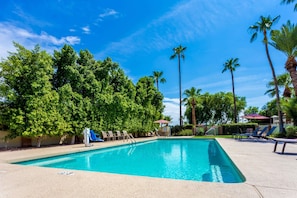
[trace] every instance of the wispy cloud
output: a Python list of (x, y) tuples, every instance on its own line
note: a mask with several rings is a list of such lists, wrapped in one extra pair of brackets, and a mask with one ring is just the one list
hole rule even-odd
[(91, 31), (89, 26), (85, 26), (80, 29), (82, 29), (84, 34), (90, 34)]
[(47, 26), (51, 26), (51, 24), (45, 21), (40, 20), (34, 17), (29, 14), (24, 12), (21, 7), (17, 6), (16, 6), (14, 10), (12, 12), (22, 19), (22, 21), (32, 25), (35, 25), (41, 27)]
[(38, 44), (45, 48), (50, 52), (53, 51), (54, 48), (62, 46), (63, 44), (67, 44), (74, 45), (80, 43), (80, 38), (76, 36), (66, 36), (59, 38), (56, 37), (45, 32), (42, 32), (39, 34), (32, 32), (26, 29), (21, 28), (13, 25), (9, 23), (0, 23), (0, 55), (1, 57), (5, 57), (7, 55), (7, 51), (13, 51), (14, 47), (13, 46), (13, 41), (17, 42), (26, 47), (30, 48)]
[(113, 9), (108, 8), (104, 10), (104, 12), (99, 14), (99, 19), (101, 22), (104, 18), (112, 16), (114, 17), (118, 17), (119, 15), (119, 13)]
[[(226, 7), (229, 1), (232, 3), (232, 0), (228, 0), (224, 4), (205, 1), (192, 0), (183, 1), (172, 8), (162, 16), (146, 25), (142, 28), (127, 37), (123, 38), (119, 41), (111, 43), (107, 46), (105, 50), (97, 55), (101, 57), (105, 57), (108, 54), (118, 53), (124, 55), (130, 54), (139, 50), (150, 51), (151, 49), (158, 50), (166, 49), (172, 47), (172, 44), (183, 42), (184, 43), (194, 41), (202, 35), (206, 35), (214, 30), (218, 27), (223, 25), (230, 15), (242, 14), (244, 13), (236, 12), (230, 13)], [(252, 4), (237, 2), (237, 4), (245, 4), (242, 6), (249, 6)]]

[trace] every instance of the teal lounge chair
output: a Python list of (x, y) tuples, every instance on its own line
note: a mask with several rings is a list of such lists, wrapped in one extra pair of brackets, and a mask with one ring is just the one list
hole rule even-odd
[(273, 126), (266, 134), (265, 132), (266, 130), (262, 132), (257, 135), (251, 136), (253, 138), (260, 138), (269, 139), (267, 137), (271, 135), (274, 131), (276, 128), (276, 126)]
[(97, 134), (92, 130), (90, 130), (90, 133), (89, 140), (93, 142), (103, 142), (104, 140), (98, 137), (100, 136)]

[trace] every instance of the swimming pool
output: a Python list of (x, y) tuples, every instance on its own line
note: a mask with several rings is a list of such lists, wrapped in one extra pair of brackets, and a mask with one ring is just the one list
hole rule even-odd
[(120, 146), (84, 152), (70, 154), (21, 162), (16, 164), (46, 167), (79, 170), (102, 172), (122, 174), (143, 176), (175, 179), (201, 181), (231, 183), (237, 183), (244, 182), (244, 177), (217, 142), (216, 140), (179, 139), (161, 139), (130, 145)]

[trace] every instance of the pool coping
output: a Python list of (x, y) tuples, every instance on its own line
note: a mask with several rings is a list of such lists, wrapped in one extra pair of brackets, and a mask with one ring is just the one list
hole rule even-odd
[[(246, 183), (230, 184), (167, 179), (154, 178), (103, 173), (98, 173), (82, 171), (67, 171), (59, 169), (33, 167), (10, 164), (9, 163), (37, 157), (72, 153), (113, 146), (127, 144), (122, 141), (112, 141), (101, 143), (93, 143), (93, 147), (84, 147), (84, 144), (15, 151), (10, 151), (0, 152), (0, 197), (16, 197), (22, 195), (22, 197), (48, 197), (53, 195), (53, 191), (59, 193), (59, 197), (69, 197), (98, 196), (99, 192), (101, 196), (110, 197), (162, 197), (166, 196), (175, 197), (210, 197), (287, 197), (295, 197), (296, 193), (297, 179), (296, 159), (297, 145), (289, 145), (286, 150), (288, 154), (282, 155), (272, 152), (274, 143), (266, 141), (241, 141), (229, 139), (216, 138), (217, 141), (246, 178)], [(158, 139), (158, 137), (150, 138), (137, 138), (137, 142)], [(77, 188), (72, 185), (78, 186)]]

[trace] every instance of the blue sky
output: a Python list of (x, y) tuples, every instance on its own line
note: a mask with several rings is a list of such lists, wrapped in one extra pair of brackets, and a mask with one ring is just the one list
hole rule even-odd
[[(222, 73), (223, 63), (229, 58), (239, 58), (240, 67), (235, 71), (235, 91), (238, 96), (246, 97), (247, 105), (261, 107), (271, 100), (265, 93), (267, 82), (273, 78), (265, 53), (261, 34), (254, 43), (249, 42), (251, 35), (246, 29), (257, 21), (261, 15), (274, 17), (280, 14), (281, 18), (274, 28), (278, 28), (289, 19), (296, 24), (297, 12), (293, 12), (293, 5), (280, 5), (281, 0), (248, 0), (244, 1), (228, 0), (155, 0), (148, 1), (130, 0), (49, 0), (7, 0), (1, 1), (0, 12), (0, 57), (5, 58), (9, 51), (15, 51), (11, 42), (15, 41), (30, 49), (37, 44), (50, 53), (61, 48), (66, 43), (72, 45), (76, 51), (88, 48), (98, 61), (110, 57), (121, 66), (128, 76), (136, 83), (139, 78), (151, 75), (153, 71), (163, 71), (167, 82), (160, 85), (160, 90), (164, 95), (165, 115), (170, 115), (173, 119), (173, 123), (178, 123), (178, 102), (179, 98), (177, 60), (168, 60), (173, 53), (172, 49), (180, 44), (188, 48), (185, 52), (186, 59), (182, 62), (182, 90), (188, 89), (192, 87), (202, 89), (202, 93), (214, 93), (222, 91), (226, 92), (231, 91), (231, 77), (229, 72)], [(284, 65), (286, 58), (283, 54), (270, 47), (271, 55), (277, 74), (285, 73)]]

